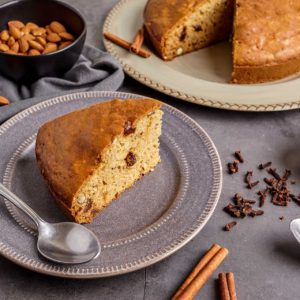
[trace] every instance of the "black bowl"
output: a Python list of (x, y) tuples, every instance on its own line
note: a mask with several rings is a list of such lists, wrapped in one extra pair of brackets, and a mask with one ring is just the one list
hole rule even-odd
[(51, 53), (34, 56), (23, 56), (8, 54), (0, 52), (0, 74), (1, 74), (15, 81), (29, 83), (45, 76), (60, 76), (71, 68), (78, 59), (82, 51), (86, 36), (86, 24), (83, 18), (79, 12), (67, 4), (54, 0), (15, 0), (4, 4), (0, 6), (0, 31), (7, 28), (8, 21), (13, 20), (19, 20), (23, 22), (33, 22), (43, 27), (50, 24), (53, 20), (61, 23), (66, 27), (67, 31), (73, 34), (76, 39), (72, 44), (65, 48)]

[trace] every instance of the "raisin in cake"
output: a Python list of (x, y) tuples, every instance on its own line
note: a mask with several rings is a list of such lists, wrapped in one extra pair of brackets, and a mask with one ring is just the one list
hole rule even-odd
[(78, 223), (88, 223), (114, 199), (118, 197), (124, 190), (130, 187), (143, 175), (153, 170), (160, 160), (159, 151), (159, 137), (161, 133), (161, 122), (162, 114), (160, 102), (150, 99), (132, 99), (128, 100), (115, 100), (94, 105), (65, 115), (45, 124), (39, 129), (36, 142), (36, 155), (38, 164), (51, 192), (62, 209), (74, 220)]
[(213, 0), (209, 1), (205, 0), (148, 0), (144, 13), (144, 22), (149, 38), (159, 54), (165, 60), (170, 60), (178, 56), (189, 52), (194, 51), (220, 41), (228, 39), (232, 31), (233, 8), (234, 6), (233, 0)]
[(282, 78), (300, 71), (300, 1), (264, 0), (237, 0), (236, 5), (234, 23), (233, 56), (233, 64), (232, 83), (255, 83), (266, 82)]

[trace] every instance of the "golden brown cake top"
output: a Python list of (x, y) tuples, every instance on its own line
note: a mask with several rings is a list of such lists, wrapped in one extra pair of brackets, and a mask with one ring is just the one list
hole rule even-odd
[(191, 12), (196, 6), (205, 1), (206, 0), (148, 0), (144, 13), (144, 21), (147, 28), (151, 30), (152, 35), (160, 42), (166, 32), (172, 27), (182, 18)]
[(300, 55), (300, 0), (237, 0), (237, 13), (235, 23), (235, 41), (236, 45), (235, 52), (235, 63), (238, 65), (250, 65), (248, 66), (263, 65), (284, 62)]
[(160, 108), (161, 104), (159, 101), (148, 99), (131, 99), (127, 100), (115, 100), (94, 105), (87, 108), (75, 111), (60, 117), (44, 124), (39, 130), (36, 143), (36, 156), (41, 169), (50, 186), (51, 191), (55, 193), (67, 206), (71, 206), (71, 200), (78, 189), (81, 185), (93, 171), (97, 165), (101, 160), (101, 154), (113, 141), (116, 136), (130, 133), (139, 119), (152, 112)]

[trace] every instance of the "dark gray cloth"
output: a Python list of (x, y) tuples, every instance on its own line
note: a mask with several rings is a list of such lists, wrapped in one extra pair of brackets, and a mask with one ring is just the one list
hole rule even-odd
[(14, 82), (4, 77), (0, 76), (0, 94), (10, 99), (11, 104), (6, 106), (0, 107), (0, 124), (18, 112), (32, 105), (47, 99), (47, 98), (77, 91), (90, 90), (106, 90), (113, 91), (118, 89), (121, 85), (124, 79), (124, 74), (121, 67), (115, 59), (107, 53), (88, 45), (85, 45), (82, 54), (76, 64), (60, 78), (56, 77), (44, 77), (40, 79), (28, 86), (22, 85), (18, 85)]

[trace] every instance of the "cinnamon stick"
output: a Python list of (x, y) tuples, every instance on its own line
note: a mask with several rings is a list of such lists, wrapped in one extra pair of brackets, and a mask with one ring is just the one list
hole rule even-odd
[(227, 273), (226, 272), (226, 276), (228, 288), (230, 296), (230, 300), (237, 300), (236, 289), (235, 287), (234, 274), (231, 272)]
[(221, 246), (217, 244), (213, 244), (212, 246), (207, 252), (201, 259), (189, 275), (183, 283), (179, 288), (178, 290), (171, 299), (171, 300), (175, 300), (191, 282), (197, 275), (208, 263), (215, 255), (221, 248)]
[(131, 50), (138, 55), (142, 57), (147, 58), (151, 55), (149, 51), (146, 50), (141, 48), (136, 50), (132, 49), (131, 48), (132, 44), (125, 40), (124, 40), (117, 36), (109, 32), (104, 32), (103, 34), (105, 38), (119, 46), (127, 50)]
[(218, 250), (218, 251), (199, 273), (198, 273), (190, 283), (175, 299), (178, 300), (192, 300), (196, 295), (212, 274), (218, 267), (224, 259), (228, 254), (228, 249), (224, 248), (222, 248)]
[(231, 300), (228, 285), (226, 275), (225, 273), (219, 273), (218, 279), (219, 278), (220, 296), (220, 300)]
[(144, 27), (140, 28), (142, 29), (139, 29), (137, 33), (133, 42), (130, 47), (130, 51), (137, 53), (139, 52), (144, 41)]

